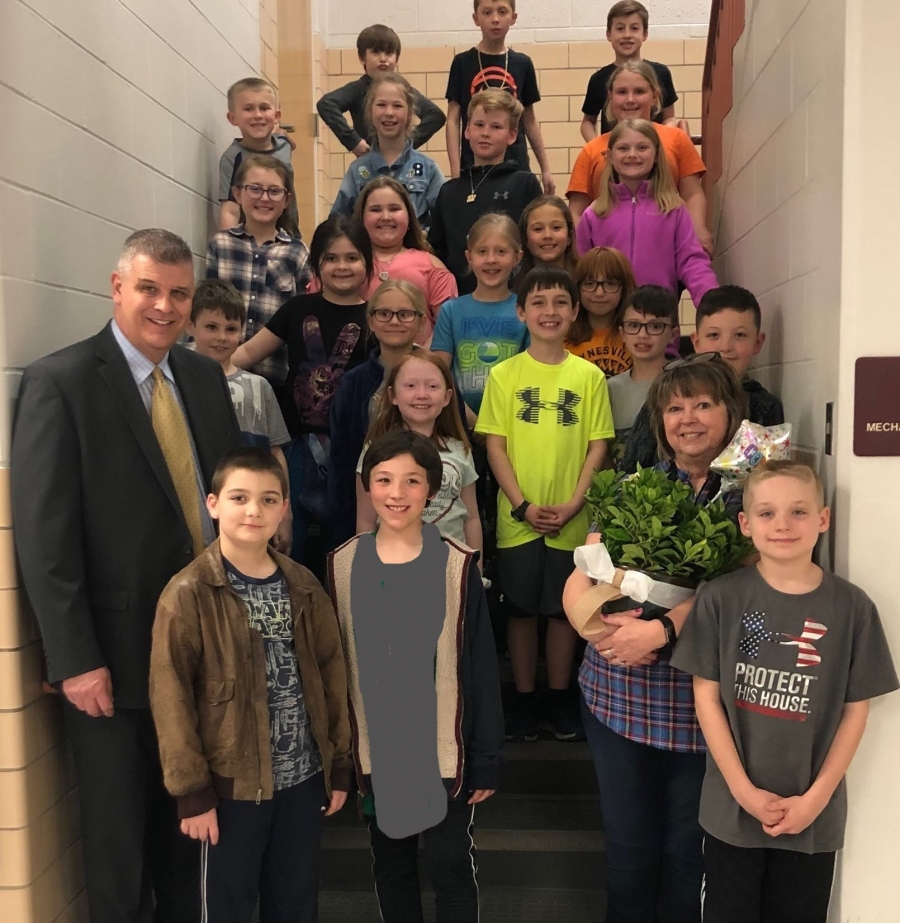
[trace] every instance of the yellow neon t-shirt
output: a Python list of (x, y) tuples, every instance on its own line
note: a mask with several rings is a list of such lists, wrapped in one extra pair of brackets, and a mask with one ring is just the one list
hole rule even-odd
[[(523, 494), (530, 502), (541, 505), (568, 503), (576, 486), (591, 441), (614, 438), (615, 433), (605, 377), (598, 367), (569, 353), (561, 364), (554, 365), (538, 362), (526, 351), (493, 367), (487, 382), (475, 432), (506, 437), (507, 453)], [(510, 501), (501, 490), (498, 497), (497, 526), (498, 548), (513, 547), (534, 540), (537, 536), (528, 523), (520, 523), (512, 518)], [(588, 511), (584, 509), (554, 537), (544, 537), (548, 546), (572, 551), (583, 543), (589, 527)]]

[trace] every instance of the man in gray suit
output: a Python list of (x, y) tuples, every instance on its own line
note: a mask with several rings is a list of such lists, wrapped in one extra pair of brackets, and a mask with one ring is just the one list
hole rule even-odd
[(204, 503), (213, 471), (220, 456), (240, 441), (226, 379), (216, 363), (175, 344), (188, 321), (194, 284), (191, 250), (178, 235), (152, 228), (130, 235), (112, 278), (113, 320), (98, 334), (32, 363), (23, 374), (13, 434), (11, 468), (15, 537), (25, 585), (42, 631), (50, 682), (60, 690), (79, 783), (86, 882), (92, 923), (196, 923), (199, 918), (199, 854), (197, 845), (180, 834), (175, 805), (163, 788), (157, 744), (147, 696), (151, 629), (158, 597), (169, 579), (190, 562), (215, 533)]

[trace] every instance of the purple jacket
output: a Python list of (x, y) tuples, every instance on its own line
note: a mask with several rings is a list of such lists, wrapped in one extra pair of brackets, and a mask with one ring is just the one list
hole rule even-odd
[(643, 182), (634, 196), (625, 184), (616, 184), (612, 187), (620, 200), (609, 214), (601, 219), (590, 206), (584, 211), (576, 230), (576, 247), (581, 256), (594, 247), (604, 246), (617, 248), (630, 258), (637, 285), (655, 284), (676, 292), (679, 280), (687, 287), (695, 306), (706, 292), (719, 284), (711, 266), (710, 259), (698, 242), (689, 213), (683, 205), (665, 215), (661, 215), (650, 193), (649, 183)]

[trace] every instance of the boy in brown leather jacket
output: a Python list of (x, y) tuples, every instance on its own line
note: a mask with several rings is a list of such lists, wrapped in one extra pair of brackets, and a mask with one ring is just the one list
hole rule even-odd
[(351, 767), (347, 680), (338, 625), (329, 599), (311, 572), (268, 547), (287, 505), (285, 472), (269, 452), (244, 446), (227, 454), (216, 469), (206, 506), (220, 526), (220, 538), (170, 581), (160, 599), (154, 624), (149, 694), (158, 735), (166, 788), (177, 799), (182, 832), (203, 842), (201, 891), (205, 918), (214, 923), (249, 923), (259, 896), (262, 923), (314, 923), (317, 914), (318, 858), (323, 817), (343, 807), (350, 781)]

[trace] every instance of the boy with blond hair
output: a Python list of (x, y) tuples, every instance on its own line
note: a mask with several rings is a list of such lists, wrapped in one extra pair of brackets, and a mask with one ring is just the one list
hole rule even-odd
[[(361, 77), (323, 95), (317, 103), (317, 112), (345, 148), (358, 158), (370, 152), (370, 141), (374, 139), (372, 126), (367, 123), (365, 112), (366, 95), (373, 81), (387, 74), (396, 73), (401, 51), (401, 40), (394, 30), (384, 24), (375, 24), (362, 29), (357, 39), (357, 53), (364, 72)], [(411, 88), (415, 98), (415, 111), (420, 119), (412, 134), (413, 148), (421, 148), (444, 125), (445, 117), (440, 108), (415, 89)], [(347, 124), (344, 112), (350, 112), (352, 126)]]
[[(220, 158), (219, 177), (219, 200), (221, 204), (218, 229), (227, 230), (240, 224), (240, 208), (234, 198), (233, 191), (235, 173), (245, 155), (263, 153), (274, 157), (283, 162), (294, 179), (290, 155), (296, 144), (286, 135), (278, 131), (281, 114), (275, 88), (268, 80), (256, 76), (236, 81), (227, 92), (227, 120), (241, 132), (240, 140), (235, 138)], [(296, 226), (298, 222), (296, 204), (292, 201), (288, 210)]]
[(827, 531), (831, 520), (820, 479), (808, 465), (780, 460), (755, 469), (746, 484), (739, 526), (759, 552), (759, 563), (715, 580), (701, 589), (676, 646), (671, 665), (693, 675), (696, 712), (709, 749), (700, 805), (706, 867), (703, 923), (826, 923), (836, 852), (842, 847), (847, 809), (845, 775), (864, 733), (871, 699), (897, 689), (898, 681), (876, 607), (861, 589), (814, 564), (812, 557), (819, 535)]
[(540, 99), (534, 64), (529, 56), (508, 48), (505, 43), (508, 32), (517, 19), (515, 0), (474, 0), (473, 20), (482, 33), (482, 40), (474, 47), (455, 56), (451, 65), (446, 96), (448, 103), (446, 134), (448, 155), (452, 177), (459, 177), (462, 171), (476, 163), (467, 129), (470, 112), (470, 101), (479, 91), (494, 88), (499, 89), (519, 100), (523, 107), (522, 118), (523, 133), (517, 135), (509, 142), (510, 150), (506, 156), (517, 163), (522, 170), (530, 170), (525, 138), (529, 141), (540, 166), (544, 193), (553, 194), (555, 187), (539, 124), (533, 107)]
[(465, 254), (468, 233), (475, 221), (487, 212), (497, 212), (508, 215), (517, 224), (527, 204), (541, 194), (541, 187), (535, 176), (508, 156), (508, 149), (517, 136), (523, 109), (522, 103), (503, 89), (493, 88), (479, 91), (469, 100), (465, 135), (472, 145), (474, 163), (442, 186), (433, 209), (429, 241), (436, 254), (454, 274), (461, 295), (475, 290), (475, 278), (469, 271)]

